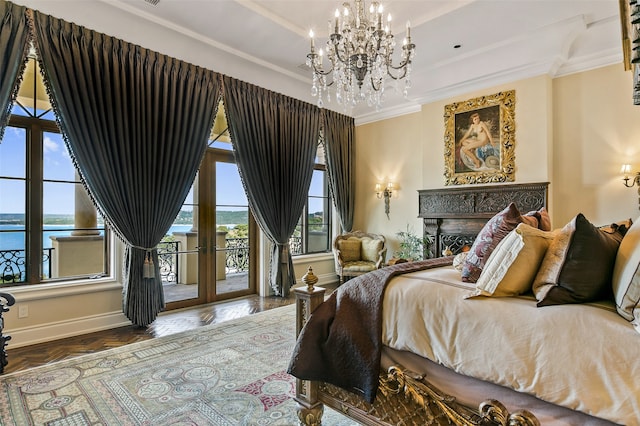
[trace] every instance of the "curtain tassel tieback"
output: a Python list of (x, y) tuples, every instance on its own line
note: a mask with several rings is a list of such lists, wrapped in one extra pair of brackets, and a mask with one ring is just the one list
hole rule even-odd
[(152, 248), (148, 248), (137, 246), (133, 246), (131, 247), (141, 250), (145, 250), (145, 257), (143, 267), (143, 279), (150, 278), (152, 279), (155, 278), (155, 266), (152, 255), (152, 250), (157, 250), (157, 246)]
[(143, 278), (155, 278), (154, 263), (150, 251), (146, 251), (145, 258), (143, 268)]
[(289, 255), (288, 257), (289, 250), (289, 246), (288, 244), (279, 245), (282, 247), (282, 256), (280, 260), (281, 265), (282, 264), (287, 264), (287, 266), (289, 262), (288, 261)]

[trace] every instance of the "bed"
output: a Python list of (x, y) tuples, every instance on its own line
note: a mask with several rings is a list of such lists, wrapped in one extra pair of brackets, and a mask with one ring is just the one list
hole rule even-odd
[[(454, 256), (391, 266), (349, 281), (325, 299), (324, 289), (311, 286), (296, 289), (299, 337), (288, 371), (297, 377), (298, 416), (303, 425), (320, 424), (324, 404), (363, 424), (380, 425), (417, 424), (585, 425), (640, 424), (640, 383), (634, 382), (640, 372), (640, 360), (636, 354), (640, 346), (639, 324), (640, 272), (640, 228), (630, 220), (604, 227), (593, 226), (580, 214), (560, 229), (542, 231), (527, 223), (519, 223), (496, 243), (483, 265), (498, 282), (487, 284), (487, 279), (463, 280), (465, 269), (456, 264)], [(518, 252), (524, 254), (534, 240), (547, 245), (535, 261), (520, 255), (508, 262), (503, 259), (506, 243), (522, 239), (528, 243)], [(600, 275), (608, 285), (599, 289), (571, 288), (570, 279), (582, 273), (589, 274), (581, 283)], [(505, 284), (528, 269), (533, 276), (529, 288), (516, 291)], [(596, 253), (597, 260), (574, 264), (575, 259)], [(596, 266), (608, 257), (607, 267)], [(549, 276), (560, 278), (551, 286)]]

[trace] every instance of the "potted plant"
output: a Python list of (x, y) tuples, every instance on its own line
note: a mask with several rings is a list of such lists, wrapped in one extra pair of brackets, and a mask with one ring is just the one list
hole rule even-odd
[(394, 252), (394, 258), (404, 259), (408, 261), (423, 260), (425, 250), (430, 246), (431, 242), (428, 238), (420, 236), (414, 233), (413, 229), (407, 224), (406, 230), (397, 232), (396, 235), (400, 241), (400, 245), (398, 250)]

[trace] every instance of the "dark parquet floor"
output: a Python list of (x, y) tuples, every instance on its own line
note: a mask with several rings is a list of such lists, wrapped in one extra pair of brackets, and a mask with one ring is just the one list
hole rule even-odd
[[(11, 341), (7, 347), (8, 363), (3, 373), (10, 373), (82, 355), (125, 345), (131, 343), (142, 341), (200, 327), (250, 315), (259, 312), (295, 303), (295, 296), (292, 294), (286, 298), (272, 296), (268, 297), (252, 296), (190, 308), (164, 312), (148, 327), (127, 326), (18, 348), (11, 348)], [(327, 294), (333, 289), (327, 288)]]

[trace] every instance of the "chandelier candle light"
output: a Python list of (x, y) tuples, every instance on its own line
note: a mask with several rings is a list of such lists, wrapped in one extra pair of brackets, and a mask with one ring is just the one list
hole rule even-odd
[[(411, 42), (410, 23), (406, 24), (406, 36), (403, 42), (400, 62), (397, 66), (393, 65), (393, 54), (396, 43), (390, 27), (391, 23), (391, 15), (387, 16), (386, 23), (383, 28), (383, 6), (377, 2), (371, 2), (368, 13), (365, 10), (364, 0), (355, 0), (355, 14), (349, 2), (343, 3), (343, 13), (336, 9), (334, 20), (329, 22), (329, 39), (326, 44), (326, 52), (321, 48), (316, 52), (313, 29), (309, 33), (311, 40), (311, 49), (307, 57), (307, 64), (313, 71), (312, 96), (318, 96), (318, 107), (324, 107), (323, 97), (330, 103), (329, 85), (335, 85), (335, 96), (338, 103), (343, 104), (345, 108), (366, 100), (369, 106), (375, 106), (377, 110), (381, 106), (385, 90), (385, 80), (389, 77), (394, 80), (405, 80), (403, 93), (406, 98), (410, 86), (411, 62), (415, 54), (415, 45)], [(328, 69), (324, 68), (325, 55), (328, 63)]]

